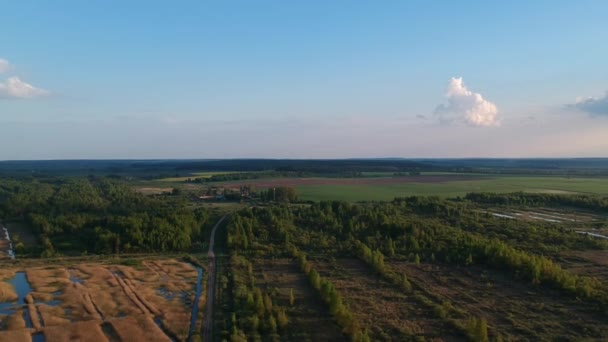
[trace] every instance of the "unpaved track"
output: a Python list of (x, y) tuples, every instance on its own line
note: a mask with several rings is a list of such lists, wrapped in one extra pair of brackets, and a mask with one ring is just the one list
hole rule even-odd
[(213, 228), (210, 236), (209, 245), (208, 256), (209, 260), (208, 269), (208, 283), (207, 290), (206, 311), (205, 320), (203, 328), (203, 341), (211, 341), (212, 339), (213, 314), (214, 300), (215, 278), (215, 269), (216, 261), (215, 263), (214, 244), (214, 239), (217, 228), (219, 227), (226, 217), (227, 216), (223, 216), (216, 224)]

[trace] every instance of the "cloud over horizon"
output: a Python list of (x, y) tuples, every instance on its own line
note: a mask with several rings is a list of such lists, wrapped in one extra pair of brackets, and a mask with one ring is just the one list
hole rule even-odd
[(10, 65), (8, 61), (5, 59), (0, 58), (0, 73), (4, 73), (5, 72), (9, 69)]
[(608, 91), (601, 97), (597, 97), (577, 98), (575, 103), (573, 104), (566, 105), (567, 107), (576, 109), (591, 115), (592, 116), (601, 116), (605, 115), (608, 116)]
[(18, 77), (9, 77), (6, 82), (0, 82), (0, 98), (11, 98), (24, 99), (40, 97), (49, 95), (51, 93), (49, 91), (39, 88), (35, 87), (28, 83), (23, 81)]
[[(237, 158), (329, 158), (374, 158), (395, 157), (418, 158), (474, 158), (605, 157), (608, 150), (608, 142), (605, 138), (608, 123), (604, 122), (588, 125), (593, 120), (570, 115), (553, 118), (534, 123), (510, 122), (497, 130), (438, 125), (409, 118), (396, 117), (391, 120), (378, 120), (374, 117), (265, 119), (234, 120), (227, 118), (200, 118), (178, 121), (168, 126), (162, 117), (149, 119), (144, 126), (140, 117), (84, 120), (61, 119), (46, 116), (39, 121), (29, 119), (2, 121), (3, 132), (0, 136), (0, 146), (14, 146), (9, 149), (0, 149), (0, 160), (27, 159), (96, 159)], [(218, 141), (222, 142), (222, 149), (204, 148), (200, 146), (216, 146)], [(354, 147), (354, 142), (364, 142)], [(132, 132), (138, 132), (135, 140)]]
[[(22, 80), (16, 76), (12, 76), (2, 83), (0, 80), (0, 99), (28, 99), (50, 95), (49, 91), (36, 87)], [(8, 71), (11, 65), (6, 59), (0, 58), (0, 74)]]
[(448, 103), (439, 105), (434, 112), (441, 122), (447, 122), (462, 121), (471, 126), (482, 127), (499, 126), (500, 122), (498, 118), (498, 107), (493, 103), (484, 99), (480, 93), (475, 93), (469, 90), (464, 84), (462, 77), (452, 77), (449, 81), (446, 96)]

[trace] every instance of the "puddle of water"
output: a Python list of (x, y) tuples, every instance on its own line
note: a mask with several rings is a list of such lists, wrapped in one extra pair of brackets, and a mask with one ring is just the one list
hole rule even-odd
[(33, 328), (33, 325), (29, 311), (30, 310), (26, 307), (24, 307), (23, 314), (23, 318), (25, 322), (26, 326), (26, 328)]
[(493, 216), (502, 218), (515, 219), (515, 217), (510, 215), (495, 213), (491, 213)]
[(159, 317), (155, 317), (153, 320), (155, 324), (159, 327), (160, 330), (164, 332), (166, 336), (170, 339), (171, 342), (176, 342), (178, 341), (167, 333), (164, 328), (161, 320)]
[[(559, 223), (563, 222), (552, 217), (551, 219), (552, 216), (540, 214), (541, 213), (528, 212), (528, 217), (534, 219), (540, 220), (548, 222)], [(489, 213), (494, 216), (497, 217), (511, 219), (516, 219), (522, 216), (523, 214), (518, 212), (511, 214), (507, 214), (488, 212)], [(530, 214), (543, 215), (541, 216), (535, 216)], [(547, 217), (542, 217), (542, 216), (546, 216)]]
[(536, 212), (532, 211), (528, 213), (543, 217), (554, 219), (565, 219), (565, 218), (551, 214), (544, 213), (540, 212)]
[(21, 306), (14, 302), (0, 302), (0, 315), (11, 315), (15, 313), (15, 309), (19, 308)]
[(62, 302), (59, 300), (52, 300), (51, 301), (41, 302), (37, 302), (40, 304), (44, 304), (53, 307), (57, 306)]
[(156, 317), (154, 318), (154, 322), (162, 331), (162, 320), (161, 322), (160, 318)]
[(189, 333), (189, 339), (193, 334), (196, 326), (196, 322), (199, 310), (198, 305), (202, 291), (202, 287), (203, 271), (201, 267), (196, 267), (198, 275), (197, 277), (196, 292), (194, 300), (192, 304), (192, 309), (190, 326)]
[(583, 234), (595, 237), (604, 239), (608, 239), (608, 236), (605, 236), (600, 234), (588, 232), (581, 231), (577, 231), (578, 234)]
[(72, 283), (83, 284), (84, 282), (84, 280), (75, 276), (71, 273), (69, 279)]
[(118, 334), (114, 328), (110, 323), (106, 322), (105, 322), (101, 324), (101, 326), (102, 332), (105, 334), (108, 339), (108, 341), (120, 341), (120, 338)]
[[(13, 286), (18, 297), (17, 302), (0, 302), (0, 314), (5, 315), (9, 315), (14, 314), (16, 309), (23, 308), (23, 318), (27, 328), (33, 328), (33, 326), (28, 308), (26, 304), (25, 297), (33, 291), (27, 279), (25, 272), (17, 272), (13, 278), (6, 282)], [(38, 304), (45, 304), (51, 306), (55, 306), (59, 305), (58, 299), (45, 302), (39, 301)]]
[(176, 297), (180, 299), (183, 304), (189, 306), (190, 302), (188, 294), (186, 291), (176, 292), (169, 291), (168, 289), (162, 287), (158, 289), (157, 289), (156, 293), (163, 298), (168, 301), (171, 301), (176, 298)]
[(43, 333), (36, 333), (31, 336), (32, 340), (32, 342), (44, 342), (46, 341), (45, 337)]
[(0, 314), (11, 314), (4, 311), (14, 309), (15, 307), (19, 307), (25, 304), (25, 298), (32, 290), (28, 282), (26, 277), (25, 272), (17, 272), (14, 277), (6, 282), (12, 285), (18, 297), (17, 302), (0, 302)]
[(157, 290), (157, 294), (158, 294), (165, 299), (169, 301), (176, 297), (176, 293), (170, 291), (165, 288), (160, 288)]
[(553, 219), (545, 218), (543, 217), (530, 215), (529, 217), (535, 219), (543, 220), (543, 221), (556, 223), (560, 223), (563, 221)]
[(27, 329), (33, 327), (29, 313), (29, 311), (25, 306), (25, 298), (32, 290), (27, 280), (25, 272), (17, 272), (13, 278), (7, 281), (7, 283), (11, 284), (15, 290), (15, 291), (19, 299), (15, 302), (4, 302), (0, 303), (0, 314), (7, 315), (14, 314), (16, 309), (20, 307), (24, 307), (23, 313), (23, 317), (25, 321)]

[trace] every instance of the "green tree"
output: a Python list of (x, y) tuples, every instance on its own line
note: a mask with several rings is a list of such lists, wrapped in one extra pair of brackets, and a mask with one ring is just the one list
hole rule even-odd
[(283, 329), (287, 326), (288, 322), (288, 318), (284, 308), (277, 311), (277, 320), (278, 326), (282, 329)]
[(293, 289), (294, 288), (290, 289), (290, 293), (289, 300), (290, 306), (293, 306), (295, 303), (295, 298)]

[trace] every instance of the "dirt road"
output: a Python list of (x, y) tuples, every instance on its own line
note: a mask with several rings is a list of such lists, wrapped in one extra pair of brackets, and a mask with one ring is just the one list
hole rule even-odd
[(205, 320), (203, 328), (203, 341), (212, 341), (213, 314), (214, 300), (215, 278), (215, 266), (216, 266), (214, 250), (214, 240), (216, 231), (227, 216), (223, 216), (216, 224), (213, 228), (210, 236), (208, 254), (209, 262), (207, 271), (208, 273), (208, 281), (207, 292), (206, 309)]

